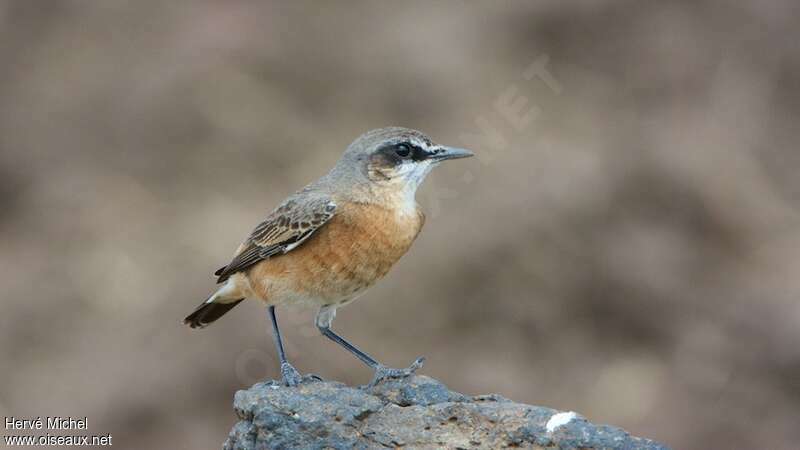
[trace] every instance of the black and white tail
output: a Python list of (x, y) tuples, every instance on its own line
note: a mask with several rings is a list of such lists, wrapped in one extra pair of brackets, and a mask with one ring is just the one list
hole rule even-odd
[(184, 323), (189, 325), (192, 328), (203, 328), (221, 317), (245, 299), (241, 298), (236, 300), (223, 303), (212, 301), (207, 301), (203, 303), (193, 312), (184, 319)]

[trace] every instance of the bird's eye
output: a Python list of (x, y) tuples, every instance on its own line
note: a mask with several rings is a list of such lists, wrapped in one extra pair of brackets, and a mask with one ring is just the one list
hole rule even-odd
[(400, 144), (395, 147), (395, 151), (397, 155), (404, 158), (410, 156), (411, 152), (411, 148), (406, 144)]

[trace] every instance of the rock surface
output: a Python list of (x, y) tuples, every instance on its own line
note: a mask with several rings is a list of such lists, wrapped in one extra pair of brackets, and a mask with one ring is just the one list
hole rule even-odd
[(240, 420), (233, 428), (224, 446), (224, 450), (280, 449), (365, 449), (398, 447), (432, 449), (491, 449), (511, 447), (530, 448), (657, 450), (668, 448), (653, 441), (632, 436), (619, 428), (592, 424), (578, 414), (516, 403), (496, 395), (470, 397), (450, 390), (438, 381), (426, 376), (414, 376), (408, 379), (386, 381), (371, 389), (355, 388), (331, 381), (305, 383), (295, 388), (288, 388), (277, 382), (259, 383), (248, 389), (235, 393), (234, 408)]

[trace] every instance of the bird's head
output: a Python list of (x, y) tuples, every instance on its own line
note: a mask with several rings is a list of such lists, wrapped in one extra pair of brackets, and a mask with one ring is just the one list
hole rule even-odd
[(350, 175), (377, 186), (392, 189), (402, 190), (413, 194), (431, 170), (443, 161), (473, 156), (472, 152), (463, 149), (436, 144), (422, 132), (402, 127), (388, 127), (370, 131), (360, 136), (350, 145), (337, 165), (337, 170), (344, 172), (350, 171)]

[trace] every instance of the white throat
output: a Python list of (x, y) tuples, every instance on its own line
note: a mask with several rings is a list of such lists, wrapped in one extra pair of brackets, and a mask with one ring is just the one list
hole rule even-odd
[(400, 208), (401, 212), (408, 214), (416, 214), (418, 207), (416, 200), (416, 193), (419, 187), (435, 165), (429, 161), (424, 161), (419, 163), (407, 163), (408, 169), (405, 170), (402, 176), (398, 177), (404, 185), (402, 189), (402, 197), (400, 202), (402, 206)]

